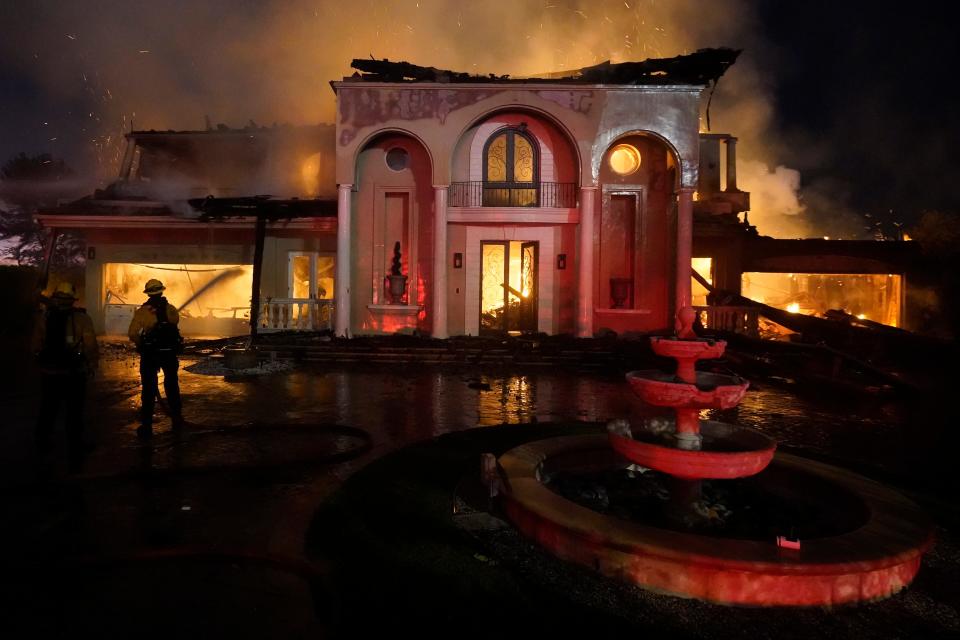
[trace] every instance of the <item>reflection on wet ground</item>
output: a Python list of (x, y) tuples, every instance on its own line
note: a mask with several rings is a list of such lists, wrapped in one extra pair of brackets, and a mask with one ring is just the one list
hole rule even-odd
[(873, 469), (882, 474), (904, 474), (940, 461), (942, 443), (951, 436), (945, 432), (940, 407), (908, 402), (896, 403), (869, 396), (833, 395), (829, 389), (806, 391), (800, 395), (790, 387), (754, 384), (738, 407), (728, 410), (704, 411), (702, 416), (754, 428), (774, 438), (780, 447), (804, 454), (827, 458), (843, 466), (849, 466), (868, 473)]
[[(635, 424), (652, 415), (669, 415), (668, 411), (642, 405), (631, 393), (621, 374), (572, 372), (559, 367), (525, 372), (405, 366), (362, 367), (342, 365), (335, 368), (314, 366), (261, 376), (230, 377), (202, 375), (180, 369), (180, 381), (189, 427), (180, 440), (166, 433), (170, 425), (159, 408), (151, 463), (164, 468), (253, 463), (276, 464), (308, 458), (337, 445), (328, 434), (310, 430), (310, 425), (345, 425), (370, 432), (375, 457), (411, 442), (462, 429), (508, 423), (583, 421), (596, 423), (626, 416)], [(941, 425), (904, 406), (879, 402), (873, 398), (799, 396), (788, 387), (754, 383), (737, 409), (703, 412), (702, 417), (753, 427), (778, 440), (783, 447), (894, 470), (917, 462), (937, 447)], [(89, 461), (88, 472), (101, 474), (121, 471), (139, 465), (143, 447), (134, 434), (139, 396), (138, 372), (135, 355), (123, 351), (106, 360), (88, 411), (91, 435), (100, 445)], [(28, 427), (35, 409), (25, 394), (14, 412), (17, 422)], [(0, 473), (9, 478), (20, 476), (28, 456), (17, 456)], [(270, 430), (269, 425), (287, 425), (283, 430)]]

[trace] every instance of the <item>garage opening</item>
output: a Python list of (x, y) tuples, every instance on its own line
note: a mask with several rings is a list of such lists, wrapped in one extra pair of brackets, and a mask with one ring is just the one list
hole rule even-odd
[(155, 278), (164, 283), (166, 299), (180, 310), (180, 328), (182, 334), (194, 337), (223, 337), (243, 335), (249, 332), (250, 298), (252, 287), (252, 265), (227, 264), (106, 263), (103, 270), (105, 333), (109, 335), (125, 335), (134, 312), (148, 297), (142, 292), (146, 281)]

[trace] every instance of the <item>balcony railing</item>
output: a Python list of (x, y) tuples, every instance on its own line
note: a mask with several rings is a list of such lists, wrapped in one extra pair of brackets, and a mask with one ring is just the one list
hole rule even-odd
[(449, 190), (448, 206), (455, 207), (537, 207), (576, 208), (577, 188), (575, 183), (561, 183), (547, 182), (533, 183), (528, 186), (520, 183), (506, 185), (479, 181), (451, 183)]
[(752, 307), (730, 306), (697, 306), (693, 308), (698, 312), (700, 322), (705, 328), (736, 333), (752, 337), (759, 337), (759, 314), (757, 309)]
[(264, 304), (259, 320), (261, 333), (267, 333), (281, 331), (318, 331), (332, 329), (333, 308), (334, 300), (329, 299), (275, 298), (268, 298)]

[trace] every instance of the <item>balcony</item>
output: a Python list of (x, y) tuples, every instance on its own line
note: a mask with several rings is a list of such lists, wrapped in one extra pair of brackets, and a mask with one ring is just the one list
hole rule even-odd
[(478, 181), (450, 183), (447, 206), (465, 208), (488, 207), (506, 208), (510, 207), (571, 209), (577, 207), (577, 185), (573, 183), (556, 183), (552, 182), (503, 184)]

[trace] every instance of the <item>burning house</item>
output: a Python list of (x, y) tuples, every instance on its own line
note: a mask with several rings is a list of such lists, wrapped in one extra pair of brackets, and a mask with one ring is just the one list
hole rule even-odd
[[(693, 268), (694, 273), (693, 300), (696, 306), (722, 305), (723, 296), (708, 296), (711, 288), (724, 293), (726, 298), (741, 296), (756, 303), (791, 313), (823, 317), (830, 311), (843, 312), (854, 322), (869, 324), (874, 322), (893, 327), (918, 328), (922, 322), (926, 274), (922, 255), (916, 243), (903, 241), (885, 242), (820, 238), (790, 239), (761, 236), (748, 220), (750, 205), (749, 193), (737, 189), (736, 139), (729, 136), (701, 133), (697, 198), (694, 203)], [(908, 295), (907, 280), (912, 287)], [(757, 315), (757, 308), (748, 312)]]
[[(389, 61), (354, 60), (355, 75), (331, 83), (337, 102), (336, 126), (211, 128), (201, 132), (131, 132), (118, 182), (90, 197), (39, 215), (49, 228), (80, 231), (88, 243), (86, 303), (100, 332), (123, 333), (144, 281), (155, 276), (167, 283), (169, 298), (185, 312), (184, 332), (202, 335), (244, 334), (253, 314), (256, 331), (330, 328), (341, 336), (416, 331), (437, 337), (523, 331), (590, 336), (600, 329), (646, 332), (669, 330), (677, 307), (707, 303), (705, 290), (691, 280), (691, 264), (704, 283), (784, 309), (815, 312), (835, 307), (894, 326), (903, 324), (904, 279), (911, 257), (900, 247), (879, 258), (875, 245), (910, 243), (815, 244), (762, 238), (737, 215), (749, 210), (749, 195), (736, 187), (736, 138), (700, 131), (705, 93), (736, 59), (737, 52), (721, 48), (663, 60), (603, 65), (537, 78), (477, 76)], [(834, 291), (871, 277), (869, 301), (842, 295)]]

